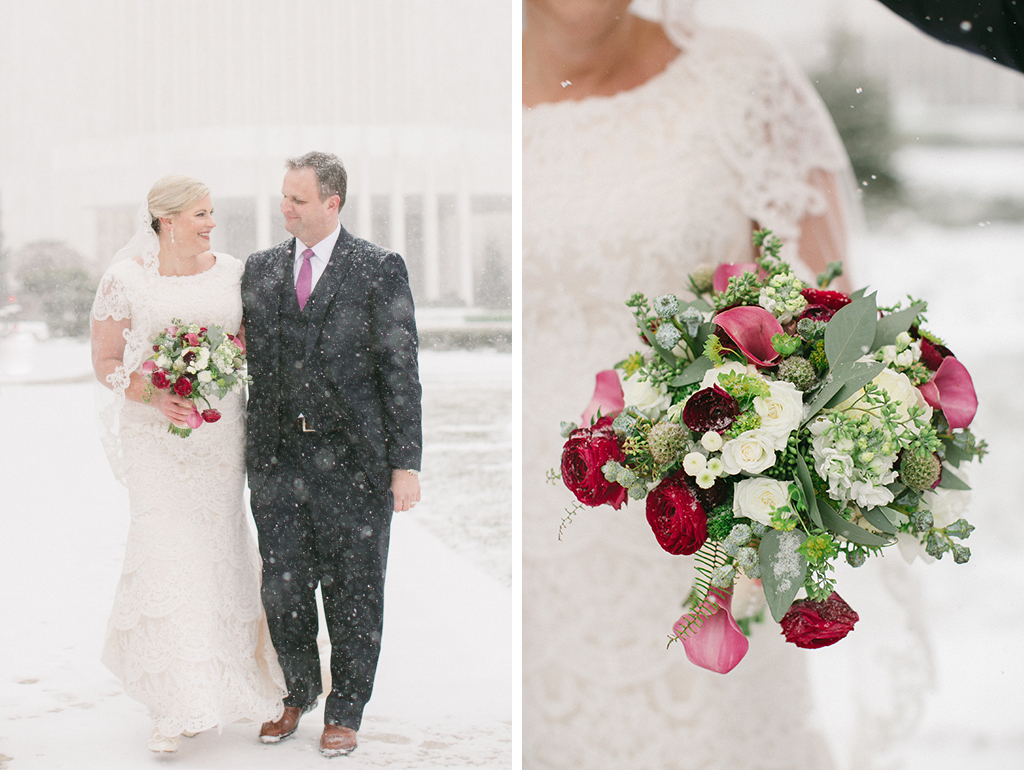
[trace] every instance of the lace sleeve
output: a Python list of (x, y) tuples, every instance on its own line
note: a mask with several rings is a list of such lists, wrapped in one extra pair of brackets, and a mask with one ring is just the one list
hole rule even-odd
[(107, 319), (122, 320), (129, 319), (131, 315), (127, 292), (121, 279), (113, 270), (108, 270), (101, 279), (97, 289), (92, 308), (92, 321), (102, 321)]
[[(720, 49), (706, 59), (722, 70), (717, 82), (732, 83), (731, 98), (722, 98), (719, 141), (723, 154), (741, 177), (740, 205), (751, 219), (788, 242), (787, 259), (797, 259), (801, 245), (806, 249), (809, 242), (802, 231), (807, 218), (820, 218), (812, 239), (833, 259), (845, 257), (846, 233), (854, 206), (855, 187), (847, 156), (827, 110), (805, 76), (792, 61), (759, 38), (735, 32), (727, 36), (713, 36), (710, 44)], [(807, 262), (819, 262), (808, 253)]]

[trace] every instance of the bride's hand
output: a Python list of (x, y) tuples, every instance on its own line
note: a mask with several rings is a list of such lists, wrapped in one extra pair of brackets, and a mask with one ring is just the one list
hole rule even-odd
[(158, 409), (173, 423), (179, 427), (186, 428), (185, 419), (192, 411), (192, 402), (169, 390), (158, 390), (149, 401), (150, 405)]

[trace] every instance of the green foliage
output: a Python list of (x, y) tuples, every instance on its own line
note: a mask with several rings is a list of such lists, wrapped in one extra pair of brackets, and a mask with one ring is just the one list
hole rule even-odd
[(95, 292), (95, 284), (86, 269), (76, 266), (49, 266), (30, 271), (22, 281), (22, 288), (25, 293), (39, 298), (50, 333), (56, 336), (86, 336), (89, 332), (89, 316)]

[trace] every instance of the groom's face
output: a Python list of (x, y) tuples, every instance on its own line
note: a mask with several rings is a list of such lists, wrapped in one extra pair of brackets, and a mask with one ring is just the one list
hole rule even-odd
[(282, 188), (281, 212), (284, 216), (286, 230), (307, 246), (313, 246), (332, 232), (337, 227), (339, 196), (333, 195), (322, 201), (315, 172), (312, 168), (305, 167), (286, 171)]

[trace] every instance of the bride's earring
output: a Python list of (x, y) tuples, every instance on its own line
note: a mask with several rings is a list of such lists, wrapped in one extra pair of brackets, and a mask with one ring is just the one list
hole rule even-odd
[(169, 225), (169, 229), (172, 243), (174, 243), (175, 242), (173, 230), (173, 226)]

